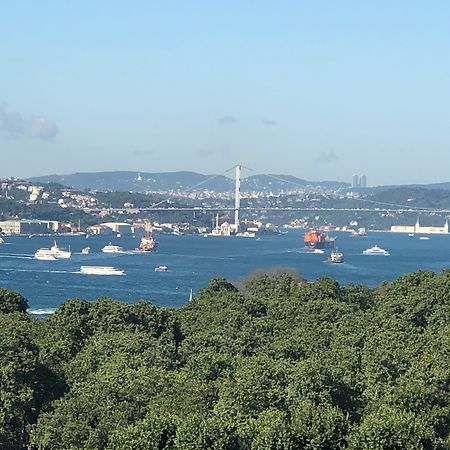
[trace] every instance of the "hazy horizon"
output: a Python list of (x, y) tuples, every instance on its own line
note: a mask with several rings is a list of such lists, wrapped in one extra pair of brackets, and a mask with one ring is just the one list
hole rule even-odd
[(0, 73), (0, 177), (27, 177), (84, 172), (125, 170), (147, 172), (191, 171), (201, 173), (221, 174), (237, 163), (253, 168), (253, 174), (273, 173), (291, 175), (308, 180), (334, 180), (350, 182), (353, 174), (367, 174), (368, 185), (449, 182), (450, 138), (448, 131), (450, 94), (449, 85), (450, 4), (446, 2), (384, 1), (373, 3), (352, 1), (282, 2), (261, 1), (257, 3), (193, 1), (189, 2), (157, 1), (150, 3), (140, 0), (130, 3), (112, 1), (62, 3), (25, 1), (3, 5), (0, 21), (6, 38), (0, 42), (3, 69)]

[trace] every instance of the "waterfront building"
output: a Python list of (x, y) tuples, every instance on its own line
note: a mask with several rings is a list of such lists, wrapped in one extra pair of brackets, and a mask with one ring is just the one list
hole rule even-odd
[(113, 233), (112, 229), (102, 224), (98, 224), (87, 227), (87, 231), (88, 233), (94, 235), (112, 235)]
[(418, 218), (416, 224), (411, 226), (405, 225), (399, 225), (391, 226), (390, 231), (393, 232), (403, 233), (426, 234), (449, 234), (449, 225), (447, 219), (443, 227), (425, 227), (420, 225), (419, 219)]
[(58, 233), (61, 224), (57, 221), (41, 220), (35, 220), (13, 219), (0, 222), (0, 228), (3, 233), (9, 235), (22, 235)]
[(113, 233), (124, 235), (129, 235), (133, 234), (132, 226), (130, 224), (121, 222), (110, 222), (106, 223), (102, 223), (101, 225), (109, 228), (113, 231)]

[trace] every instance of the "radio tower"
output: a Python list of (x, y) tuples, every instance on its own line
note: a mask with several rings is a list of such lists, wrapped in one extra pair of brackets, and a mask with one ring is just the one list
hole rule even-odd
[(240, 187), (241, 169), (241, 165), (236, 165), (235, 168), (235, 204), (234, 219), (234, 223), (235, 233), (238, 233), (239, 231), (240, 224), (239, 220), (240, 198)]

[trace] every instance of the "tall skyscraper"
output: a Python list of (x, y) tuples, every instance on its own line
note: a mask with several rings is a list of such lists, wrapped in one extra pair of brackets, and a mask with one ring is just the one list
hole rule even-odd
[(358, 187), (359, 187), (359, 179), (358, 175), (354, 174), (356, 175), (353, 175), (352, 180), (352, 186), (353, 188)]
[(361, 175), (360, 179), (359, 180), (359, 186), (363, 188), (366, 188), (367, 186), (367, 179), (366, 175)]

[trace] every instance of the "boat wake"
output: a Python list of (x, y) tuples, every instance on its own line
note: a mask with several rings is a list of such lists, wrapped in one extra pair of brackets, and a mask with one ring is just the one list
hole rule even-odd
[(35, 315), (48, 315), (53, 314), (56, 310), (56, 308), (44, 308), (42, 309), (29, 309), (26, 311), (30, 314)]
[(14, 254), (2, 253), (4, 254), (0, 254), (0, 258), (4, 258), (19, 259), (34, 259), (34, 256), (32, 255), (22, 255)]
[(30, 269), (6, 268), (0, 268), (0, 271), (4, 271), (8, 272), (12, 271), (17, 272), (29, 272), (48, 273), (65, 273), (63, 274), (78, 273), (76, 272), (71, 271), (53, 270), (44, 270), (40, 269), (38, 270), (34, 269)]

